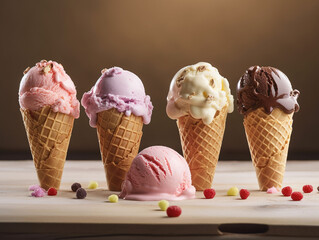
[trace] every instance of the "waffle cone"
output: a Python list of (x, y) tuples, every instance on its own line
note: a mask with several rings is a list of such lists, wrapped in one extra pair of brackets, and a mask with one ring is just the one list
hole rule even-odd
[(131, 166), (132, 161), (138, 153), (139, 148), (142, 135), (143, 119), (132, 114), (128, 117), (123, 113), (118, 112), (115, 108), (98, 113), (97, 130), (101, 154), (109, 190), (114, 191), (120, 191), (122, 183), (125, 179), (126, 174)]
[(181, 117), (177, 120), (178, 127), (184, 156), (190, 168), (192, 179), (192, 183), (197, 191), (204, 190), (208, 188), (211, 188), (215, 171), (219, 156), (225, 127), (228, 106), (225, 106), (222, 110), (217, 112), (214, 119), (211, 124), (207, 125), (200, 119), (194, 119), (192, 116), (188, 115)]
[(30, 147), (39, 182), (41, 187), (47, 190), (52, 187), (59, 189), (70, 139), (73, 127), (74, 118), (72, 116), (57, 112), (53, 112), (49, 105), (38, 111), (35, 111), (20, 109), (23, 119)]
[(277, 108), (270, 114), (266, 114), (262, 108), (253, 111), (244, 117), (244, 126), (253, 164), (255, 168), (260, 190), (265, 191), (269, 188), (275, 187), (279, 190), (281, 188), (285, 170), (288, 151), (291, 133), (292, 132), (293, 114), (287, 114)]

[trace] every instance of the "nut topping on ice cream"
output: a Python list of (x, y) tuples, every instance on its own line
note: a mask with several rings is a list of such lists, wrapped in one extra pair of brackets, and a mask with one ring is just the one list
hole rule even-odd
[(197, 72), (205, 72), (203, 71), (207, 70), (206, 66), (202, 65), (202, 66), (197, 67)]
[(46, 65), (43, 69), (43, 73), (46, 74), (53, 68), (53, 64), (50, 64)]
[(258, 108), (263, 107), (266, 113), (270, 115), (274, 108), (278, 108), (288, 114), (299, 111), (299, 105), (296, 101), (300, 94), (298, 90), (293, 90), (290, 82), (288, 78), (284, 73), (277, 69), (272, 67), (267, 67), (251, 66), (245, 73), (238, 82), (237, 91), (237, 101), (238, 109), (241, 114), (246, 114)]
[(205, 124), (210, 124), (213, 120), (217, 112), (219, 112), (226, 105), (229, 113), (233, 111), (233, 97), (231, 94), (227, 79), (221, 76), (216, 68), (212, 67), (211, 64), (204, 62), (200, 62), (196, 64), (184, 67), (175, 74), (171, 83), (167, 99), (168, 102), (166, 110), (169, 117), (173, 119), (177, 119), (186, 115), (190, 115), (196, 119), (202, 119)]
[(24, 70), (23, 74), (26, 74), (30, 69), (30, 67), (28, 67)]

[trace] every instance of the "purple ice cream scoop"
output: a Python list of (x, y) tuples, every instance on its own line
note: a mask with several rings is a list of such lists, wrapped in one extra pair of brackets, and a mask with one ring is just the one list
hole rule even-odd
[(81, 102), (90, 121), (90, 126), (95, 128), (97, 121), (97, 113), (114, 108), (121, 112), (125, 113), (129, 117), (132, 113), (136, 116), (142, 116), (144, 124), (148, 124), (150, 122), (153, 106), (150, 100), (150, 96), (146, 95), (144, 87), (142, 82), (138, 76), (131, 72), (118, 67), (113, 67), (113, 68), (102, 70), (102, 74), (90, 91), (84, 93)]

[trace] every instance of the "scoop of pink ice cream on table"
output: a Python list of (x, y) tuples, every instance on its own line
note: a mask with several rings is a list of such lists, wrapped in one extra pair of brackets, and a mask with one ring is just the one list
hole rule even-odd
[(47, 190), (51, 187), (59, 189), (65, 161), (73, 127), (74, 118), (79, 118), (79, 108), (80, 104), (76, 97), (76, 89), (74, 83), (64, 69), (62, 65), (54, 61), (50, 61), (42, 60), (33, 67), (25, 70), (24, 75), (21, 81), (19, 91), (19, 100), (20, 108), (26, 130), (33, 159), (41, 187)]
[(191, 181), (191, 175), (188, 164), (182, 156), (172, 149), (162, 146), (153, 146), (143, 150), (135, 157), (123, 183), (120, 198), (131, 200), (152, 201), (165, 199), (166, 200), (182, 200), (195, 198), (195, 189)]
[(144, 86), (140, 78), (133, 73), (118, 67), (102, 70), (102, 74), (90, 91), (83, 95), (81, 102), (90, 120), (90, 126), (97, 129), (101, 155), (106, 175), (109, 190), (116, 191), (120, 191), (122, 183), (134, 157), (137, 155), (142, 135), (143, 123), (147, 124), (150, 122), (153, 106), (148, 95), (145, 94)]

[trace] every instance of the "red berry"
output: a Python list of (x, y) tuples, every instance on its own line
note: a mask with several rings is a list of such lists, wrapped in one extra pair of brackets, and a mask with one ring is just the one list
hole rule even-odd
[(302, 200), (303, 196), (301, 192), (293, 192), (291, 195), (292, 200), (294, 201), (298, 201)]
[(49, 196), (53, 196), (57, 195), (57, 190), (56, 189), (52, 187), (53, 188), (49, 188), (47, 193)]
[(243, 199), (247, 199), (249, 197), (250, 193), (247, 189), (241, 189), (240, 192), (240, 197)]
[(171, 206), (167, 208), (166, 212), (168, 217), (177, 217), (181, 215), (182, 209), (180, 207), (176, 206)]
[(205, 189), (203, 193), (206, 199), (210, 199), (214, 198), (214, 197), (216, 193), (214, 189)]
[(311, 185), (304, 185), (303, 188), (304, 193), (311, 193), (313, 190), (313, 186)]
[(285, 187), (284, 187), (281, 192), (283, 192), (281, 193), (285, 196), (291, 196), (292, 192), (292, 188), (289, 186)]

